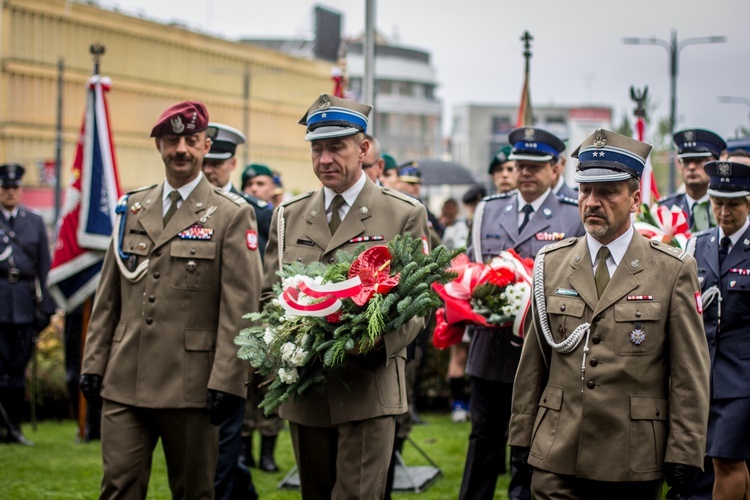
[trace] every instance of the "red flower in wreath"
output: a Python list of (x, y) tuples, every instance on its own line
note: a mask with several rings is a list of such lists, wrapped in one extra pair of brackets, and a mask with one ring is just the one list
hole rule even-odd
[(386, 294), (399, 283), (400, 275), (398, 274), (391, 276), (390, 272), (391, 254), (386, 246), (379, 245), (370, 248), (362, 252), (355, 260), (350, 267), (348, 275), (349, 280), (358, 275), (361, 281), (361, 289), (358, 294), (354, 295), (352, 299), (357, 305), (362, 306), (368, 302), (375, 293)]
[(503, 288), (508, 285), (516, 282), (516, 274), (514, 270), (507, 267), (502, 267), (494, 269), (489, 269), (487, 272), (487, 281), (492, 284), (498, 287)]

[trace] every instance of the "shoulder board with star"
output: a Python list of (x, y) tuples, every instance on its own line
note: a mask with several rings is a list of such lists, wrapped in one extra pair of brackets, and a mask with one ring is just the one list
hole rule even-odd
[(546, 245), (538, 251), (537, 255), (544, 253), (549, 253), (555, 251), (559, 249), (568, 247), (574, 244), (579, 239), (574, 237), (572, 238), (568, 238), (564, 240), (554, 243)]
[(579, 200), (564, 196), (558, 196), (558, 199), (561, 203), (569, 205), (578, 206), (578, 201)]
[(709, 228), (692, 234), (692, 237), (697, 238), (705, 237), (706, 236), (710, 235), (714, 228)]
[(512, 190), (512, 191), (504, 193), (500, 193), (484, 197), (482, 201), (486, 202), (494, 200), (503, 199), (507, 199), (516, 194), (516, 190)]
[(680, 248), (665, 244), (655, 240), (650, 240), (649, 242), (651, 247), (675, 258), (681, 261), (683, 261), (688, 254)]
[(386, 187), (381, 187), (383, 193), (394, 197), (401, 200), (409, 203), (415, 206), (421, 203), (419, 199), (412, 197), (394, 189)]
[(247, 202), (244, 197), (235, 194), (231, 192), (226, 192), (220, 188), (215, 188), (214, 190), (217, 194), (221, 195), (230, 200), (236, 204), (240, 206), (246, 204)]
[(282, 205), (279, 206), (288, 206), (306, 198), (310, 197), (315, 191), (311, 190), (296, 196), (280, 204)]

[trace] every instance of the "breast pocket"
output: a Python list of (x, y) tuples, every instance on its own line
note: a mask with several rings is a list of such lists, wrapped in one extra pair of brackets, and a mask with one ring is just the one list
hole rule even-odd
[(306, 264), (320, 261), (323, 255), (323, 249), (322, 249), (313, 243), (312, 245), (292, 243), (287, 245), (284, 253), (283, 262), (286, 264), (297, 262)]
[(631, 302), (627, 303), (615, 304), (614, 308), (615, 326), (615, 352), (619, 355), (640, 355), (653, 353), (660, 344), (663, 336), (658, 334), (657, 330), (659, 321), (661, 317), (660, 304), (652, 302)]
[(561, 342), (571, 334), (582, 322), (582, 317), (586, 306), (584, 301), (581, 298), (572, 296), (558, 296), (554, 295), (547, 298), (547, 311), (549, 319), (549, 324), (553, 337), (557, 343)]
[(191, 290), (205, 290), (210, 288), (217, 279), (218, 267), (216, 263), (216, 243), (212, 241), (192, 240), (179, 240), (172, 242), (170, 249), (171, 262), (170, 277), (170, 286), (176, 289)]
[(550, 452), (555, 441), (557, 435), (563, 401), (564, 389), (561, 387), (551, 385), (546, 387), (538, 405), (539, 407), (533, 431), (530, 455), (542, 459), (546, 458)]

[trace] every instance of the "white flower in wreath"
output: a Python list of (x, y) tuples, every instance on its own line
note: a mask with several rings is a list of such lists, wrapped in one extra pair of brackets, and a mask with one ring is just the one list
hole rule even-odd
[(274, 341), (276, 337), (276, 333), (274, 329), (273, 329), (269, 327), (265, 330), (263, 337), (264, 342), (268, 345), (269, 345)]
[(288, 370), (284, 368), (279, 368), (278, 373), (279, 377), (283, 383), (290, 384), (296, 382), (299, 378), (298, 372), (296, 368), (292, 368)]
[(293, 364), (291, 361), (297, 347), (296, 345), (290, 342), (285, 342), (282, 346), (280, 350), (282, 357), (282, 361), (287, 364)]
[(294, 352), (291, 356), (291, 364), (297, 367), (302, 366), (304, 358), (305, 358), (308, 352), (300, 347), (297, 347)]

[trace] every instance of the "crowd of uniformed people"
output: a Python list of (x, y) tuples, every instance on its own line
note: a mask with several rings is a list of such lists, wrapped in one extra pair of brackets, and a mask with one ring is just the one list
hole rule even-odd
[[(205, 105), (189, 100), (170, 107), (157, 119), (150, 134), (164, 165), (165, 181), (129, 192), (120, 200), (119, 239), (107, 250), (80, 369), (80, 388), (92, 409), (101, 409), (102, 471), (101, 498), (143, 498), (147, 492), (153, 449), (161, 439), (174, 498), (255, 498), (249, 467), (278, 472), (274, 454), (278, 434), (288, 420), (303, 498), (390, 498), (396, 457), (416, 420), (413, 380), (430, 338), (430, 324), (420, 317), (381, 337), (369, 353), (350, 352), (342, 369), (328, 376), (323, 388), (266, 416), (258, 408), (266, 384), (237, 356), (233, 338), (243, 326), (242, 316), (271, 299), (278, 268), (287, 262), (331, 262), (336, 251), (380, 244), (404, 233), (452, 248), (465, 247), (471, 261), (486, 262), (507, 248), (535, 261), (531, 302), (522, 339), (503, 327), (469, 327), (461, 343), (452, 346), (447, 371), (453, 421), (471, 425), (462, 482), (455, 495), (466, 500), (493, 498), (499, 474), (510, 473), (508, 498), (661, 498), (665, 478), (672, 498), (750, 499), (750, 207), (750, 147), (740, 141), (729, 145), (713, 131), (685, 129), (674, 134), (683, 186), (657, 203), (683, 210), (693, 234), (685, 250), (647, 239), (634, 230), (633, 220), (641, 208), (640, 179), (652, 146), (599, 128), (568, 155), (577, 159), (573, 186), (566, 183), (566, 141), (535, 126), (516, 128), (488, 164), (496, 194), (488, 196), (484, 185), (468, 186), (460, 202), (448, 199), (438, 218), (420, 201), (422, 174), (416, 162), (397, 163), (366, 130), (371, 107), (322, 93), (302, 116), (318, 186), (294, 198), (285, 193), (279, 173), (257, 162), (242, 169), (240, 190), (231, 183), (236, 148), (247, 139), (231, 125), (211, 122)], [(35, 337), (55, 310), (44, 284), (51, 260), (42, 218), (21, 204), (24, 166), (7, 162), (0, 171), (0, 441), (32, 445), (21, 432), (25, 393), (24, 375)], [(261, 454), (253, 457), (253, 431), (259, 432)]]

